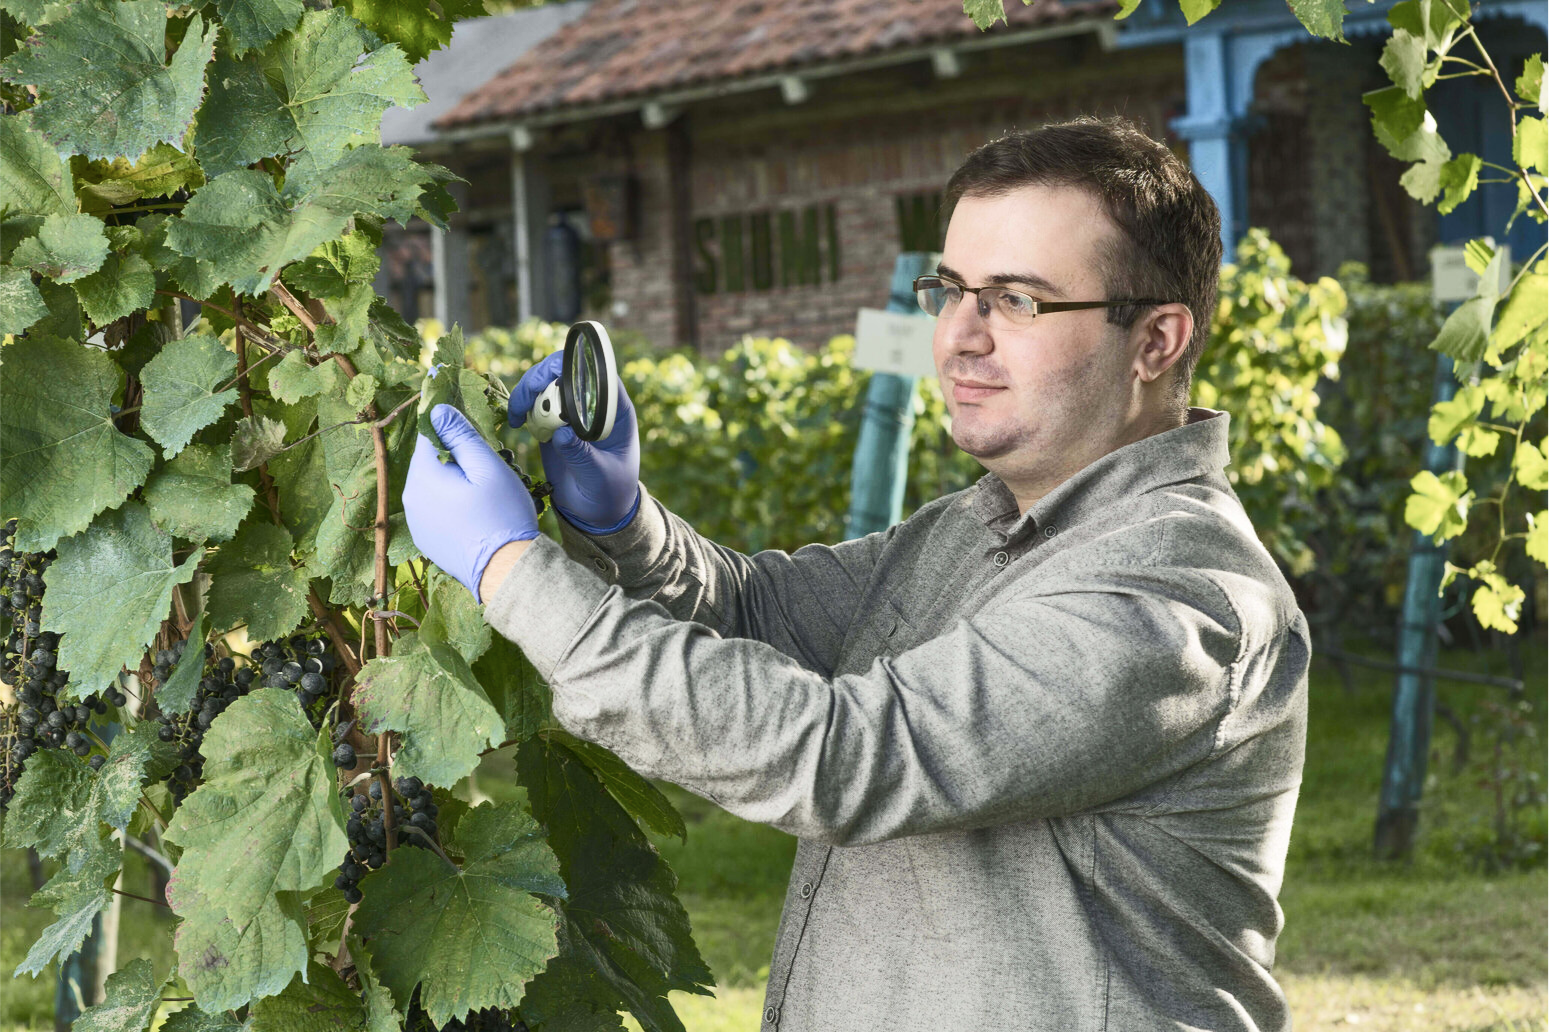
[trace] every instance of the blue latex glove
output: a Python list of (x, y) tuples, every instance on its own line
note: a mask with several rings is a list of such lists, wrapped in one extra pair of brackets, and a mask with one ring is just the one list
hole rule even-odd
[[(568, 425), (562, 425), (548, 442), (539, 443), (545, 477), (553, 486), (553, 500), (556, 510), (572, 523), (590, 534), (605, 534), (620, 530), (632, 520), (638, 508), (640, 452), (635, 411), (621, 381), (618, 386), (619, 398), (614, 427), (608, 437), (596, 442), (582, 441)], [(523, 426), (537, 396), (562, 373), (562, 349), (544, 358), (525, 373), (508, 400), (508, 424), (514, 428)]]
[(406, 519), (414, 543), (426, 557), (469, 589), (480, 603), (478, 584), (492, 556), (506, 543), (537, 538), (539, 533), (535, 506), (524, 484), (458, 410), (442, 403), (431, 410), (432, 425), (454, 461), (442, 464), (434, 444), (424, 434), (419, 434), (402, 497)]

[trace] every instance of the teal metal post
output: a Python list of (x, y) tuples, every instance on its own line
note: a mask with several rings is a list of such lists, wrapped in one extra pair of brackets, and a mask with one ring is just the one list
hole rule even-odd
[[(1397, 665), (1410, 669), (1396, 678), (1390, 734), (1374, 840), (1375, 855), (1382, 860), (1408, 857), (1414, 845), (1425, 778), (1434, 711), (1434, 678), (1411, 671), (1435, 666), (1437, 645), (1436, 630), (1441, 610), (1440, 588), (1447, 551), (1447, 543), (1435, 544), (1430, 536), (1414, 531), (1412, 542), (1397, 653)], [(1451, 357), (1438, 356), (1432, 404), (1452, 399), (1458, 389)], [(1459, 455), (1453, 446), (1438, 446), (1427, 437), (1425, 449), (1425, 469), (1438, 474), (1458, 467)]]
[[(907, 475), (909, 450), (913, 420), (916, 377), (875, 372), (869, 383), (852, 469), (852, 504), (846, 519), (846, 540), (858, 538), (899, 523)], [(924, 316), (912, 290), (913, 279), (928, 272), (933, 255), (923, 252), (904, 252), (896, 258), (887, 311)]]

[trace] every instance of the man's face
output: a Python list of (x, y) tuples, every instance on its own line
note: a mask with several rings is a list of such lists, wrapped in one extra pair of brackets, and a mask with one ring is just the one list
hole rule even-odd
[[(1043, 480), (1062, 469), (1066, 477), (1111, 449), (1111, 436), (1120, 431), (1131, 403), (1134, 359), (1123, 331), (1107, 324), (1105, 309), (1047, 313), (1020, 329), (991, 328), (980, 315), (975, 296), (967, 293), (954, 310), (939, 317), (934, 337), (934, 359), (957, 445), (1005, 479)], [(992, 197), (963, 197), (956, 206), (948, 228), (939, 273), (969, 286), (1003, 285), (1044, 301), (1091, 301), (1108, 299), (1100, 272), (1101, 244), (1120, 233), (1093, 196), (1072, 187), (1039, 185)], [(960, 381), (990, 385), (979, 389)]]

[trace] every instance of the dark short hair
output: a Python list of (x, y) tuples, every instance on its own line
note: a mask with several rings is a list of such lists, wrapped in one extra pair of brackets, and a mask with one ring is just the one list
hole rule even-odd
[[(1085, 117), (1006, 135), (974, 150), (948, 180), (943, 206), (949, 215), (963, 196), (996, 197), (1030, 185), (1077, 187), (1093, 194), (1121, 233), (1100, 258), (1105, 289), (1109, 298), (1155, 298), (1184, 303), (1194, 317), (1194, 330), (1184, 353), (1174, 367), (1174, 401), (1186, 407), (1193, 371), (1208, 337), (1215, 308), (1222, 251), (1220, 214), (1212, 198), (1182, 160), (1128, 119)], [(1145, 309), (1139, 305), (1107, 309), (1108, 322), (1128, 329)]]

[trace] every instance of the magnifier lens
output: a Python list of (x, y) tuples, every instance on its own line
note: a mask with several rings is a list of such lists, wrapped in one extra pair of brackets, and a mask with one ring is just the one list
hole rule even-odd
[(573, 368), (572, 390), (583, 422), (589, 426), (595, 422), (595, 415), (598, 409), (598, 386), (600, 378), (597, 366), (597, 355), (593, 337), (588, 334), (585, 338), (588, 345), (581, 352), (580, 359)]

